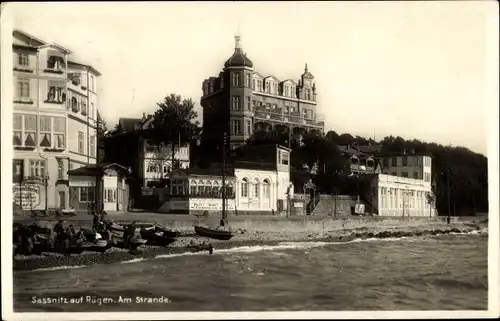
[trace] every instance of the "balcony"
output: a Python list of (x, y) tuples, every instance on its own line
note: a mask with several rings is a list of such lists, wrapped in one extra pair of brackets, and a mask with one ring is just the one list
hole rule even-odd
[(324, 127), (324, 115), (317, 114), (317, 115), (310, 117), (305, 117), (298, 112), (287, 113), (285, 112), (272, 112), (263, 108), (255, 108), (254, 116), (256, 120), (264, 120), (272, 122), (287, 124), (291, 124), (300, 125), (308, 127), (313, 127), (323, 129)]

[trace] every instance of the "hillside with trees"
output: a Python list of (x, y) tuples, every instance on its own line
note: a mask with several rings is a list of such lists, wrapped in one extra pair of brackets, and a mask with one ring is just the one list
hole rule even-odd
[(401, 137), (388, 136), (379, 141), (349, 134), (338, 134), (334, 131), (330, 131), (323, 136), (313, 134), (305, 135), (300, 143), (294, 140), (289, 143), (287, 134), (273, 132), (267, 133), (257, 133), (249, 140), (248, 144), (266, 144), (275, 143), (292, 147), (292, 164), (295, 170), (292, 174), (295, 185), (301, 186), (309, 176), (303, 168), (312, 169), (315, 163), (317, 168), (316, 174), (312, 176), (320, 192), (327, 194), (355, 194), (357, 189), (365, 183), (363, 177), (346, 177), (345, 172), (346, 160), (340, 154), (336, 146), (357, 144), (358, 146), (377, 145), (381, 146), (380, 154), (401, 154), (410, 151), (420, 154), (429, 154), (432, 159), (434, 193), (436, 197), (436, 205), (438, 212), (446, 215), (449, 211), (453, 215), (469, 215), (488, 211), (488, 179), (487, 158), (464, 147), (455, 147), (425, 142), (416, 139), (406, 140)]

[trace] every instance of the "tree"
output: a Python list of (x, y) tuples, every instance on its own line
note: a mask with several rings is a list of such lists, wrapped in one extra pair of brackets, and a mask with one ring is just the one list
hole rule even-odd
[(200, 132), (199, 123), (195, 120), (198, 115), (194, 109), (194, 102), (189, 98), (183, 98), (179, 95), (172, 94), (166, 96), (162, 102), (157, 103), (158, 110), (154, 113), (152, 127), (144, 131), (144, 135), (155, 144), (160, 145), (171, 145), (172, 153), (172, 160), (174, 160), (175, 154), (175, 148), (184, 146), (188, 143), (192, 143), (193, 138)]

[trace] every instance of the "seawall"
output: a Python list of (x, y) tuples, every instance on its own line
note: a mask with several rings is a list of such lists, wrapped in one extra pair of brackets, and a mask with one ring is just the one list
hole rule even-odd
[[(229, 224), (232, 229), (240, 229), (245, 230), (249, 233), (262, 232), (323, 232), (346, 229), (378, 227), (387, 228), (408, 227), (418, 227), (433, 224), (446, 224), (446, 217), (435, 217), (431, 218), (425, 217), (359, 217), (355, 216), (341, 217), (320, 216), (282, 217), (274, 217), (270, 216), (258, 217), (229, 217)], [(180, 220), (158, 220), (158, 222), (165, 226), (182, 231), (192, 231), (194, 224), (209, 225), (217, 225), (220, 218), (211, 217), (205, 218), (187, 217)], [(483, 222), (488, 219), (482, 218), (452, 218), (451, 223), (466, 223)]]

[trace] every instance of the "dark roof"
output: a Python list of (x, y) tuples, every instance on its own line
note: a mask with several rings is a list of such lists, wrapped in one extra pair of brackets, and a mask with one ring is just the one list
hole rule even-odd
[(141, 124), (142, 123), (142, 119), (132, 118), (120, 118), (119, 120), (119, 124), (122, 131), (130, 132), (135, 130), (135, 125)]
[(240, 48), (236, 48), (232, 56), (225, 62), (224, 67), (248, 67), (252, 68), (253, 67), (253, 63), (252, 62)]
[(128, 172), (128, 168), (119, 164), (115, 163), (104, 163), (99, 166), (95, 164), (91, 164), (72, 170), (68, 170), (68, 175), (77, 176), (91, 176), (93, 177), (102, 175), (104, 171), (108, 168), (112, 167), (118, 171), (119, 172), (123, 173)]
[(378, 155), (379, 158), (392, 157), (411, 156), (427, 156), (432, 157), (432, 154), (427, 152), (414, 152), (416, 153), (411, 152), (407, 152), (405, 153), (401, 151), (402, 152), (385, 152)]

